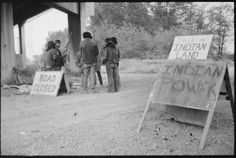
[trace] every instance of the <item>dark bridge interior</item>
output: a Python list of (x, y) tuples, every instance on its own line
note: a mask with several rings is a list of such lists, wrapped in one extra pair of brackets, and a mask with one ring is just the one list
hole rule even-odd
[(24, 22), (28, 19), (32, 17), (49, 9), (52, 8), (51, 6), (45, 3), (34, 1), (35, 2), (21, 1), (14, 1), (13, 4), (13, 23), (14, 25), (18, 24), (22, 24)]

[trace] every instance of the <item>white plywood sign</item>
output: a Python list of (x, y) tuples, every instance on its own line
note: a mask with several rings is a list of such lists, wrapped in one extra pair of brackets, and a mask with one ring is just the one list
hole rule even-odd
[(198, 35), (194, 36), (176, 36), (173, 43), (172, 48), (170, 52), (168, 60), (169, 59), (207, 59), (207, 57), (211, 44), (213, 36), (214, 35)]
[(34, 95), (48, 95), (57, 96), (58, 90), (59, 90), (63, 75), (63, 72), (59, 71), (37, 71), (35, 74), (34, 80), (33, 83), (31, 90), (31, 94)]

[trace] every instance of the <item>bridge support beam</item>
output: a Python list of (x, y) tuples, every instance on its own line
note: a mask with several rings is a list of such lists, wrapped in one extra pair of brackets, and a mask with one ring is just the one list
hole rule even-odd
[(76, 14), (68, 14), (68, 27), (69, 35), (72, 31), (70, 47), (71, 47), (72, 52), (70, 52), (70, 58), (69, 56), (70, 62), (70, 68), (72, 72), (76, 72), (77, 68), (78, 69), (76, 65), (76, 57), (77, 53), (79, 50), (79, 44), (81, 40), (81, 30), (80, 15)]
[(1, 81), (10, 82), (12, 81), (12, 68), (16, 65), (15, 56), (14, 40), (13, 23), (13, 8), (12, 3), (1, 3)]

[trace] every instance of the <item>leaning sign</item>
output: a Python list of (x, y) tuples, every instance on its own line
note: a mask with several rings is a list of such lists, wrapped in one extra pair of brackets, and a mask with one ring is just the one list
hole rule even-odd
[(210, 48), (213, 36), (214, 35), (196, 35), (194, 36), (176, 36), (173, 43), (172, 48), (170, 52), (168, 60), (169, 59), (206, 59), (208, 54), (209, 48)]
[(63, 77), (63, 72), (59, 71), (37, 71), (35, 74), (35, 75), (31, 91), (32, 96), (33, 95), (48, 95), (57, 96), (58, 91), (60, 87), (61, 82)]
[(207, 134), (211, 121), (218, 98), (223, 79), (228, 72), (226, 65), (226, 63), (221, 61), (215, 62), (211, 60), (187, 60), (177, 59), (175, 60), (168, 60), (162, 63), (160, 67), (160, 71), (158, 72), (157, 79), (153, 86), (140, 122), (137, 131), (139, 132), (141, 128), (150, 104), (151, 102), (155, 103), (159, 103), (161, 105), (166, 104), (172, 106), (185, 107), (185, 108), (201, 110), (208, 112), (207, 118), (205, 124), (199, 147), (200, 150), (203, 149)]
[(215, 107), (215, 103), (216, 103), (221, 85), (225, 72), (226, 65), (224, 62), (202, 61), (195, 61), (191, 60), (191, 61), (182, 60), (180, 61), (176, 60), (172, 61), (171, 60), (162, 64), (157, 80), (154, 87), (155, 91), (154, 92), (152, 101), (158, 103), (185, 107), (209, 111), (213, 111)]

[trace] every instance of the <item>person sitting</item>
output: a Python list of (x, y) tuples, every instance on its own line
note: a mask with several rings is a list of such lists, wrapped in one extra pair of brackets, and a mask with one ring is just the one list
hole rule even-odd
[(60, 55), (58, 51), (55, 47), (55, 43), (52, 41), (48, 41), (47, 46), (46, 52), (44, 53), (43, 58), (44, 65), (45, 69), (45, 71), (60, 71), (62, 66), (58, 65), (57, 61), (60, 60)]

